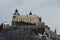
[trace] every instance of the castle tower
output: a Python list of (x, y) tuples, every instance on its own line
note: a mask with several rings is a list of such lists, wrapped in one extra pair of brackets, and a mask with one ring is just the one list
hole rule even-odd
[(19, 11), (16, 9), (14, 15), (13, 13), (13, 18), (16, 18), (14, 17), (21, 15), (17, 12)]
[(20, 14), (19, 14), (17, 9), (16, 9), (14, 14), (13, 14), (12, 22), (12, 26), (15, 25), (15, 21), (14, 23), (13, 21), (17, 16), (20, 16)]
[(3, 24), (3, 29), (8, 29), (9, 28), (9, 24), (5, 21)]

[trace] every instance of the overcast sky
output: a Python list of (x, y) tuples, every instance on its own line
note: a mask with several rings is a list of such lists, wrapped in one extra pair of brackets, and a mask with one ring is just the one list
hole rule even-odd
[(55, 27), (56, 28), (58, 33), (60, 33), (59, 29), (60, 31), (60, 0), (0, 0), (0, 24), (5, 21), (7, 21), (10, 25), (11, 23), (12, 17), (15, 10), (16, 9), (18, 9), (20, 14), (23, 15), (29, 14), (30, 11), (32, 11), (32, 13), (42, 17), (42, 22), (46, 22), (44, 23), (49, 26), (51, 29), (52, 30), (54, 31)]

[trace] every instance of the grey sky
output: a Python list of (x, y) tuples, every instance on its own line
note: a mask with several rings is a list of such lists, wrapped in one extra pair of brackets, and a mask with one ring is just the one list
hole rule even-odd
[(42, 17), (42, 21), (46, 23), (45, 24), (49, 26), (51, 29), (52, 30), (54, 31), (55, 27), (56, 28), (58, 33), (60, 33), (59, 29), (60, 31), (60, 0), (0, 0), (0, 24), (5, 21), (7, 21), (10, 25), (12, 18), (13, 14), (16, 8), (18, 9), (20, 14), (22, 15), (26, 15), (27, 14), (31, 11), (32, 11), (32, 13)]

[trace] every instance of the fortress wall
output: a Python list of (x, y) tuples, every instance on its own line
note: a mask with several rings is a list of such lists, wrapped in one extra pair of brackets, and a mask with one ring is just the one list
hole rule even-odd
[(18, 16), (15, 18), (13, 18), (13, 21), (16, 22), (16, 21), (20, 22), (21, 21), (30, 23), (38, 25), (40, 21), (39, 22), (38, 16), (28, 15), (30, 16)]

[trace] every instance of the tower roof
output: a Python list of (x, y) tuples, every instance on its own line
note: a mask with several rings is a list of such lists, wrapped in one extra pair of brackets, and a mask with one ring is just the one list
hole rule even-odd
[(16, 12), (18, 12), (17, 8), (15, 11)]
[(30, 11), (29, 15), (32, 15), (32, 12)]
[(18, 10), (16, 9), (14, 14), (13, 15), (13, 16), (20, 15), (18, 12)]

